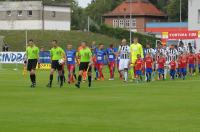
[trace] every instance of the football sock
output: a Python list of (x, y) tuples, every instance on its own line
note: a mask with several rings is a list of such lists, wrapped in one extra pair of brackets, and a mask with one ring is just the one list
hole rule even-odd
[(82, 76), (80, 74), (78, 77), (78, 85), (80, 85), (82, 78)]
[(100, 77), (103, 77), (102, 69), (99, 70)]
[(149, 81), (151, 81), (151, 74), (149, 72)]
[(63, 82), (63, 75), (60, 75), (60, 79), (62, 85)]
[(128, 72), (126, 71), (124, 71), (124, 80), (127, 81), (128, 77)]
[(142, 76), (140, 76), (140, 80), (142, 83), (143, 78), (142, 80)]
[(99, 74), (97, 69), (96, 72), (96, 78), (98, 78)]
[(92, 77), (89, 75), (88, 78), (89, 86), (91, 86)]
[(36, 75), (35, 74), (31, 75), (33, 76), (33, 83), (36, 83)]
[(50, 75), (50, 83), (49, 81), (50, 85), (52, 85), (53, 77), (53, 75)]
[(168, 71), (168, 69), (164, 69), (164, 77), (163, 78), (165, 79), (167, 75)]
[(158, 77), (160, 80), (161, 78), (161, 76), (159, 72)]
[(34, 83), (33, 75), (30, 75), (31, 82)]
[(149, 75), (150, 74), (146, 73), (147, 82), (149, 79)]

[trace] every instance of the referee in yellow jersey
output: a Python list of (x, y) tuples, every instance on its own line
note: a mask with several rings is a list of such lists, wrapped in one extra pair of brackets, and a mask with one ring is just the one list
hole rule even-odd
[(38, 47), (34, 45), (34, 43), (32, 39), (31, 38), (28, 42), (28, 47), (26, 49), (26, 54), (27, 60), (25, 61), (25, 65), (27, 62), (27, 69), (30, 73), (30, 78), (32, 83), (31, 86), (33, 88), (35, 88), (36, 84), (36, 76), (35, 72), (39, 57), (39, 49)]
[(83, 72), (86, 71), (88, 76), (89, 88), (91, 87), (92, 77), (92, 63), (93, 65), (92, 57), (92, 53), (90, 49), (90, 48), (87, 47), (87, 43), (85, 42), (81, 42), (81, 46), (82, 48), (78, 53), (78, 57), (80, 58), (79, 71), (78, 82), (74, 85), (78, 88), (80, 88), (81, 80), (82, 80)]
[[(60, 89), (63, 86), (64, 76), (62, 72), (64, 64), (65, 64), (66, 56), (64, 50), (60, 47), (58, 45), (57, 40), (53, 40), (52, 42), (52, 46), (53, 46), (50, 51), (51, 59), (51, 68), (50, 73), (49, 84), (48, 82), (47, 87), (51, 88), (52, 86), (53, 79), (53, 75), (55, 71), (56, 70), (57, 70), (60, 78)], [(64, 62), (59, 62), (61, 60)]]
[(135, 73), (134, 69), (135, 63), (137, 59), (137, 56), (138, 54), (141, 55), (141, 58), (144, 58), (143, 48), (141, 44), (138, 42), (138, 38), (136, 37), (134, 37), (133, 40), (133, 45), (132, 43), (130, 47), (131, 57), (131, 61), (133, 68), (132, 73), (133, 71), (132, 75), (132, 79), (134, 79), (134, 71)]

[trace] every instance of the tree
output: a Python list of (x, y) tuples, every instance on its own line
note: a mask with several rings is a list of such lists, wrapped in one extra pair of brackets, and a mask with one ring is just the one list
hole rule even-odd
[[(180, 0), (171, 0), (167, 6), (167, 13), (169, 17), (169, 21), (175, 22), (180, 21), (180, 16), (179, 18), (180, 14)], [(182, 19), (183, 21), (187, 21), (188, 17), (188, 0), (182, 0), (182, 6), (181, 4), (182, 8), (182, 12), (181, 16), (182, 14)]]
[[(169, 21), (175, 22), (180, 21), (180, 0), (148, 0), (152, 3), (157, 6), (157, 8), (161, 9), (164, 12), (168, 15)], [(181, 16), (182, 14), (182, 19), (183, 21), (187, 21), (188, 17), (188, 0), (182, 0), (182, 12)]]
[(88, 6), (85, 10), (86, 15), (90, 16), (91, 18), (99, 24), (101, 24), (102, 20), (102, 16), (103, 14), (108, 12), (112, 10), (122, 2), (125, 0), (93, 0)]

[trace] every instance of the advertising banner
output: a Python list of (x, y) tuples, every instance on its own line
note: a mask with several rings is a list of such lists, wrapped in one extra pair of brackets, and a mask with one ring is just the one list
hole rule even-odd
[[(3, 64), (23, 64), (26, 58), (26, 53), (24, 52), (0, 52), (0, 63)], [(40, 69), (50, 69), (51, 67), (51, 63), (50, 52), (48, 51), (43, 51), (41, 52), (40, 52), (39, 56), (39, 60), (37, 68)]]
[(20, 64), (24, 63), (25, 58), (26, 58), (25, 52), (0, 52), (0, 63), (7, 64)]
[(176, 32), (162, 32), (162, 38), (165, 39), (179, 40), (180, 38), (181, 40), (188, 39), (196, 39), (200, 38), (200, 31), (178, 31)]
[(40, 69), (46, 70), (51, 69), (51, 61), (50, 52), (48, 51), (41, 51), (39, 55), (39, 64), (37, 68)]

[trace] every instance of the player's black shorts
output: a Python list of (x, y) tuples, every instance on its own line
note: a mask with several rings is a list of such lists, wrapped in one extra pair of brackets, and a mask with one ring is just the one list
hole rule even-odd
[(35, 70), (37, 65), (37, 59), (28, 59), (27, 69), (28, 71)]
[[(90, 68), (89, 66), (89, 62), (80, 62), (79, 71), (87, 71), (87, 69), (89, 73), (90, 72), (92, 71), (92, 67), (90, 65)], [(89, 68), (89, 69), (88, 70), (88, 66)]]
[(60, 71), (63, 69), (63, 66), (59, 64), (58, 60), (52, 60), (51, 67), (53, 69)]

